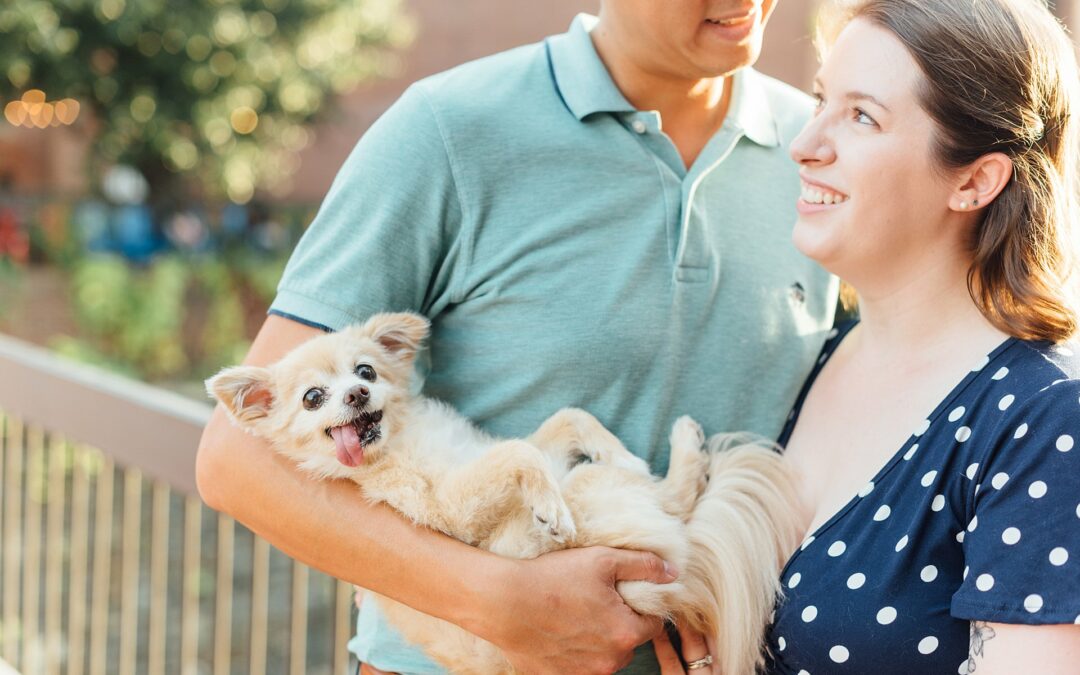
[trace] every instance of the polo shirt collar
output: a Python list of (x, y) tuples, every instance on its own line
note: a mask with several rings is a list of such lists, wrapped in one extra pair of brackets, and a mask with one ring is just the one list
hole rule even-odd
[[(598, 21), (595, 16), (579, 13), (574, 19), (567, 33), (548, 38), (547, 43), (554, 77), (560, 94), (570, 111), (580, 120), (598, 112), (635, 113), (635, 107), (627, 101), (615, 84), (597, 52), (589, 34)], [(780, 144), (775, 120), (760, 75), (751, 68), (743, 68), (734, 75), (732, 98), (726, 120), (743, 131), (748, 139), (762, 146), (774, 147)]]
[(727, 121), (741, 129), (748, 139), (759, 145), (767, 147), (776, 147), (780, 145), (776, 121), (766, 93), (762, 75), (751, 68), (743, 68), (734, 74), (732, 96), (727, 115)]
[(590, 32), (597, 22), (597, 18), (586, 14), (579, 14), (573, 21), (567, 33), (551, 37), (547, 41), (553, 71), (559, 93), (570, 110), (580, 121), (597, 112), (632, 112), (636, 109), (628, 102), (616, 86), (594, 47)]

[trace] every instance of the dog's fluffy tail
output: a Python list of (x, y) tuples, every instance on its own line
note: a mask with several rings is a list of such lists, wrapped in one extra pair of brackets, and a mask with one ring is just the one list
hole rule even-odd
[(691, 548), (688, 569), (680, 577), (681, 582), (700, 586), (689, 590), (689, 596), (700, 600), (685, 619), (696, 629), (714, 638), (716, 647), (714, 657), (724, 675), (740, 675), (756, 672), (763, 664), (763, 635), (781, 591), (778, 574), (783, 561), (797, 544), (798, 521), (793, 478), (785, 462), (776, 451), (744, 435), (717, 435), (709, 440), (710, 459), (707, 485), (688, 523)]

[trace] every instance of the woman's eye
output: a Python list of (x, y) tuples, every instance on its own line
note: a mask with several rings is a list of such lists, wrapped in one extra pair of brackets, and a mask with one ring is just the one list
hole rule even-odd
[(820, 94), (815, 93), (813, 96), (815, 104), (814, 107), (815, 112), (823, 109), (825, 105), (825, 101), (824, 97)]
[(376, 378), (376, 372), (370, 365), (362, 364), (356, 367), (356, 374), (362, 379), (373, 382)]
[(313, 410), (321, 406), (324, 400), (324, 391), (318, 388), (313, 388), (304, 393), (303, 400), (304, 409)]
[(873, 126), (877, 125), (876, 121), (863, 110), (856, 108), (854, 111), (854, 118), (857, 123)]

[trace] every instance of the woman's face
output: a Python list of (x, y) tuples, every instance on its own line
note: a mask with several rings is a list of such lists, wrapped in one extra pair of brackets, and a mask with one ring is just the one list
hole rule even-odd
[(615, 37), (620, 50), (639, 67), (655, 74), (688, 79), (696, 79), (725, 75), (756, 60), (760, 51), (764, 27), (778, 0), (603, 0), (600, 15), (601, 29)]
[(858, 18), (846, 26), (827, 55), (814, 84), (820, 102), (813, 118), (792, 144), (791, 155), (800, 165), (803, 193), (797, 204), (799, 216), (792, 239), (799, 250), (862, 290), (863, 281), (872, 286), (878, 278), (903, 280), (903, 275), (917, 274), (927, 252), (942, 245), (955, 245), (961, 239), (945, 225), (952, 187), (932, 159), (935, 124), (920, 105), (917, 94), (924, 76), (904, 45), (890, 32)]

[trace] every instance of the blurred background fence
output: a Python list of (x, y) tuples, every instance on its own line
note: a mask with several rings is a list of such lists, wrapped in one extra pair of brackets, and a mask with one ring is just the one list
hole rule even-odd
[(64, 360), (0, 336), (0, 568), (0, 658), (24, 673), (105, 675), (226, 673), (343, 674), (351, 668), (346, 642), (351, 634), (352, 588), (289, 559), (231, 519), (207, 509), (194, 493), (194, 449), (210, 408), (177, 395)]

